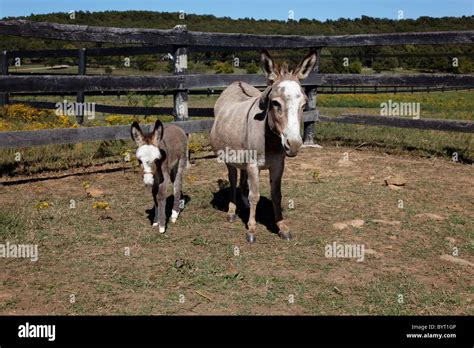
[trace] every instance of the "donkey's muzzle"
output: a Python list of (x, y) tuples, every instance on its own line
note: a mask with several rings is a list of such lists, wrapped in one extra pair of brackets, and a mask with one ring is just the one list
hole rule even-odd
[(149, 173), (145, 173), (143, 177), (143, 179), (145, 186), (152, 186), (154, 182), (153, 174)]
[(286, 154), (288, 157), (292, 157), (296, 156), (303, 143), (301, 137), (293, 140), (287, 139), (286, 140), (283, 146)]

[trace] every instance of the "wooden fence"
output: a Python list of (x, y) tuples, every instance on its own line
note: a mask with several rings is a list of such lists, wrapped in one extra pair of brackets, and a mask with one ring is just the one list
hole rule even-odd
[[(319, 74), (321, 51), (322, 47), (350, 47), (357, 46), (470, 44), (474, 43), (474, 31), (463, 31), (321, 36), (264, 35), (190, 32), (183, 26), (178, 26), (171, 30), (128, 28), (115, 28), (57, 24), (16, 20), (12, 21), (0, 21), (0, 35), (12, 35), (56, 40), (102, 42), (141, 46), (70, 50), (54, 50), (2, 52), (0, 62), (0, 104), (16, 103), (21, 101), (9, 98), (11, 94), (76, 94), (76, 102), (83, 103), (88, 94), (139, 92), (144, 93), (172, 93), (174, 97), (173, 108), (111, 106), (107, 105), (96, 105), (95, 112), (147, 115), (169, 113), (174, 115), (175, 122), (189, 133), (207, 131), (212, 127), (212, 120), (189, 120), (189, 116), (212, 116), (212, 108), (188, 108), (188, 93), (210, 93), (204, 89), (224, 88), (237, 79), (258, 87), (266, 86), (265, 77), (256, 74), (232, 75), (219, 74), (213, 75), (187, 73), (187, 55), (189, 51), (201, 52), (210, 51), (236, 51), (268, 49), (311, 48), (318, 52), (318, 61), (314, 72), (302, 83), (309, 97), (309, 102), (304, 115), (304, 140), (307, 145), (313, 142), (315, 122), (333, 122), (466, 132), (474, 132), (474, 124), (468, 121), (418, 120), (404, 118), (361, 115), (343, 115), (339, 117), (320, 116), (316, 106), (316, 92), (328, 86), (347, 90), (368, 87), (383, 90), (389, 88), (414, 92), (414, 88), (427, 87), (433, 90), (464, 89), (474, 87), (474, 75), (436, 74), (382, 74), (370, 75), (348, 74)], [(175, 70), (173, 76), (86, 76), (87, 56), (132, 55), (173, 52)], [(33, 131), (0, 132), (0, 148), (22, 147), (52, 144), (62, 144), (98, 140), (129, 139), (128, 126), (113, 127), (87, 127)], [(79, 57), (78, 75), (10, 75), (8, 69), (8, 63), (10, 58), (39, 57)], [(55, 108), (55, 103), (26, 101), (26, 104), (44, 108)], [(83, 123), (85, 115), (79, 114), (76, 119), (79, 124)]]

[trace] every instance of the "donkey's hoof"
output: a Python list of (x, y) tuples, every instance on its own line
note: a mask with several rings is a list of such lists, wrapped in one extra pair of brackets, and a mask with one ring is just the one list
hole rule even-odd
[(227, 220), (228, 222), (232, 222), (236, 221), (237, 216), (235, 215), (237, 214), (228, 214), (227, 216)]
[(170, 220), (172, 223), (176, 223), (177, 219), (179, 215), (179, 212), (174, 210), (172, 210), (172, 214)]
[(159, 226), (159, 224), (160, 223), (157, 222), (153, 223), (152, 227), (159, 227), (159, 233), (165, 233), (165, 226)]
[(247, 232), (246, 237), (247, 241), (250, 243), (254, 243), (256, 242), (256, 238), (254, 234), (252, 233)]
[(286, 241), (292, 240), (293, 237), (292, 236), (290, 232), (287, 232), (279, 231), (278, 234), (281, 239), (288, 240)]

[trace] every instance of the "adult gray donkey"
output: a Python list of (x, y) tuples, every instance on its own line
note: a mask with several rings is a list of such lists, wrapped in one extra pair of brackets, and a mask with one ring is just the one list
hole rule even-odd
[[(261, 53), (261, 67), (267, 78), (268, 87), (262, 92), (250, 85), (240, 81), (235, 82), (226, 88), (217, 100), (214, 108), (215, 120), (210, 135), (213, 151), (227, 164), (231, 193), (227, 216), (227, 220), (231, 222), (236, 221), (236, 201), (237, 169), (241, 169), (240, 186), (244, 202), (251, 207), (248, 224), (247, 240), (251, 243), (256, 242), (256, 207), (260, 197), (259, 188), (259, 170), (269, 168), (271, 192), (276, 224), (279, 230), (278, 234), (283, 239), (289, 240), (293, 237), (282, 215), (281, 202), (281, 184), (285, 158), (296, 156), (303, 142), (300, 130), (304, 108), (308, 100), (299, 81), (305, 79), (315, 67), (317, 59), (315, 52), (308, 54), (294, 70), (288, 70), (288, 64), (277, 65), (266, 50)], [(248, 202), (246, 197), (248, 192)]]

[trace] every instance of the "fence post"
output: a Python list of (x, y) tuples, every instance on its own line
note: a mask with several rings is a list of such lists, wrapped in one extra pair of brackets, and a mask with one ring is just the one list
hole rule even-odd
[[(85, 48), (81, 48), (78, 53), (79, 54), (78, 75), (85, 75), (86, 73), (86, 50)], [(80, 111), (79, 112), (76, 116), (76, 122), (80, 125), (82, 125), (84, 121), (84, 107), (80, 107), (75, 109)], [(81, 92), (78, 92), (76, 98), (76, 102), (81, 104), (85, 102), (85, 96), (83, 91), (79, 91)]]
[[(315, 121), (309, 122), (304, 122), (304, 131), (303, 140), (305, 145), (313, 145), (314, 143)], [(308, 102), (306, 106), (305, 111), (309, 111), (316, 110), (316, 96), (317, 88), (313, 86), (305, 87), (305, 91), (308, 97)], [(315, 67), (314, 72), (318, 73), (320, 68), (320, 64), (321, 48), (317, 48), (316, 51), (317, 58)]]
[[(186, 86), (180, 85), (179, 89), (173, 92), (174, 117), (174, 121), (184, 121), (188, 120), (188, 91), (184, 87)], [(187, 46), (173, 46), (174, 75), (186, 75), (188, 66), (187, 61)], [(187, 25), (177, 25), (172, 29), (177, 32), (187, 32)], [(187, 162), (186, 167), (189, 168), (190, 166), (190, 153), (187, 148)], [(187, 137), (190, 136), (186, 133)]]
[[(0, 70), (0, 75), (8, 75), (8, 53), (5, 49), (5, 51), (3, 51), (1, 55)], [(8, 104), (9, 104), (9, 97), (8, 93), (1, 93), (0, 96), (0, 106), (4, 106)]]
[[(174, 92), (174, 121), (186, 121), (188, 118), (188, 91), (184, 87), (186, 86), (180, 86), (182, 87)], [(187, 72), (188, 63), (187, 65), (187, 46), (173, 46), (174, 72), (175, 75), (185, 75)], [(186, 25), (177, 25), (172, 29), (178, 32), (186, 32), (187, 30)]]

